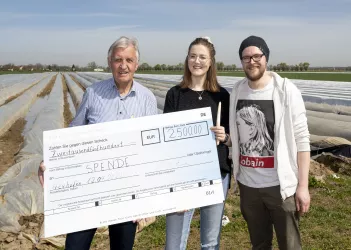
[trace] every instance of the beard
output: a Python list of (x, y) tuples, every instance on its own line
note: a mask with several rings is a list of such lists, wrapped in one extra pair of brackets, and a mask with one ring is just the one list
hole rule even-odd
[(244, 70), (245, 72), (246, 77), (251, 81), (256, 81), (263, 77), (263, 76), (265, 72), (265, 68), (261, 65), (261, 66), (257, 68), (258, 67), (254, 68), (257, 70), (251, 71), (253, 70), (246, 69)]

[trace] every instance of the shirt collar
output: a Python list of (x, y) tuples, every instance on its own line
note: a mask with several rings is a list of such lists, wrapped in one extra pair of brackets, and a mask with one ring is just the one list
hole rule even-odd
[[(136, 82), (134, 80), (133, 78), (133, 81), (132, 86), (129, 92), (125, 97), (124, 95), (124, 98), (128, 96), (132, 93), (136, 94), (137, 93)], [(111, 78), (110, 85), (110, 86), (115, 92), (116, 90), (119, 96), (119, 92), (115, 83), (114, 78)]]

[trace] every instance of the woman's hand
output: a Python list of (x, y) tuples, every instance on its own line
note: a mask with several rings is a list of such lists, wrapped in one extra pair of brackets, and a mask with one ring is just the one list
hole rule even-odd
[(223, 143), (229, 147), (231, 146), (231, 140), (229, 134), (226, 134), (223, 126), (214, 126), (210, 128), (213, 133), (214, 131), (217, 142), (217, 146), (219, 141)]
[(220, 142), (224, 142), (226, 138), (226, 135), (225, 130), (223, 126), (214, 126), (210, 128), (212, 132), (216, 133), (215, 134), (216, 140), (218, 140)]

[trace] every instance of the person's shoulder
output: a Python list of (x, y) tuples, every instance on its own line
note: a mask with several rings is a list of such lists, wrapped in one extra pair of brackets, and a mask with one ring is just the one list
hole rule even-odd
[(223, 101), (225, 100), (229, 100), (230, 96), (230, 94), (227, 89), (221, 86), (220, 87), (220, 88), (218, 92), (215, 92), (215, 94), (219, 96), (219, 99)]
[(220, 87), (220, 91), (218, 91), (222, 94), (221, 95), (227, 96), (228, 95), (229, 97), (229, 91), (225, 88), (221, 86)]
[(113, 78), (110, 78), (108, 79), (93, 83), (92, 85), (87, 88), (86, 87), (86, 92), (89, 93), (103, 92), (108, 90), (109, 88), (113, 87), (114, 83), (114, 82)]
[(298, 89), (296, 85), (293, 83), (291, 79), (284, 77), (280, 76), (278, 73), (271, 71), (269, 72), (268, 73), (274, 78), (276, 85), (277, 83), (280, 88), (284, 89), (285, 86), (287, 90), (296, 90)]
[(179, 86), (181, 85), (178, 84), (174, 86), (173, 86), (168, 90), (166, 95), (169, 96), (167, 97), (174, 96), (172, 97), (179, 95), (181, 91), (185, 90)]
[(288, 88), (293, 91), (300, 91), (296, 85), (291, 79), (285, 78), (286, 80), (287, 88)]
[(176, 85), (170, 88), (167, 92), (172, 93), (177, 93), (181, 91), (182, 89), (179, 84)]
[(231, 92), (233, 93), (238, 91), (241, 87), (246, 86), (244, 85), (248, 83), (248, 79), (246, 77), (242, 78), (244, 79), (236, 80), (237, 81), (233, 83), (235, 84), (233, 84)]
[(280, 78), (280, 82), (282, 82), (281, 84), (283, 88), (284, 89), (289, 93), (295, 94), (300, 92), (300, 91), (294, 82), (290, 79), (285, 77), (285, 78), (282, 77), (278, 75)]
[(147, 98), (153, 98), (154, 100), (155, 96), (151, 90), (134, 80), (133, 81), (134, 87), (136, 91), (138, 94), (143, 96)]

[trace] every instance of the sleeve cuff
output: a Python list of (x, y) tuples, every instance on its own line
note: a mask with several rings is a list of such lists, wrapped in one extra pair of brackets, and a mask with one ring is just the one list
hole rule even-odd
[(309, 153), (310, 149), (310, 144), (307, 142), (300, 142), (302, 143), (298, 143), (297, 146), (297, 151), (300, 152), (306, 152), (308, 151)]

